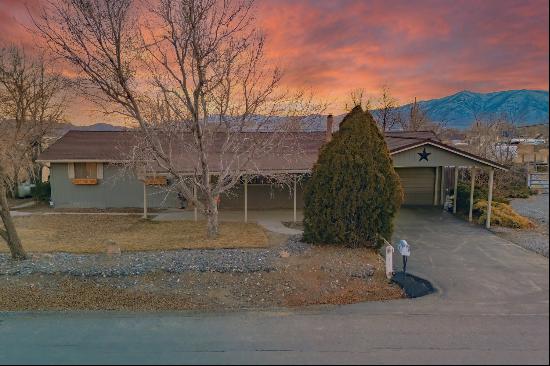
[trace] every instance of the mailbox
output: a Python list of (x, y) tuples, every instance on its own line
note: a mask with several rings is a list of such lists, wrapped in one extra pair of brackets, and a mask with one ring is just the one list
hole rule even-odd
[(401, 255), (406, 256), (410, 256), (410, 246), (407, 242), (406, 240), (400, 240), (398, 244), (398, 249)]
[(398, 244), (398, 250), (402, 256), (403, 260), (403, 272), (406, 272), (407, 260), (410, 255), (410, 246), (407, 242), (406, 240), (400, 240)]

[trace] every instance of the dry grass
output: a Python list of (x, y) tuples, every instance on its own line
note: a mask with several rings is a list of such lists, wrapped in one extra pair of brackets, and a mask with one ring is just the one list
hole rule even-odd
[[(114, 240), (120, 247), (122, 251), (139, 251), (189, 249), (240, 248), (266, 247), (270, 244), (267, 234), (260, 226), (250, 223), (229, 222), (220, 224), (220, 236), (216, 239), (207, 239), (206, 234), (206, 222), (180, 221), (159, 222), (146, 220), (133, 216), (83, 215), (35, 215), (15, 218), (16, 225), (24, 247), (29, 252), (60, 252), (83, 253), (99, 253), (105, 251), (105, 241)], [(0, 245), (0, 251), (7, 252), (7, 246)]]

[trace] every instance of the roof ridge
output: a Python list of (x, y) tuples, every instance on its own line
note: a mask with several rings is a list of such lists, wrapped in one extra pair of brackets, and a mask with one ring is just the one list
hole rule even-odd
[[(325, 131), (236, 131), (235, 133), (291, 133), (312, 134), (325, 134)], [(72, 132), (93, 133), (97, 133), (99, 132), (104, 133), (108, 133), (131, 132), (140, 132), (140, 129), (128, 130), (89, 130), (70, 129), (66, 133)], [(224, 133), (224, 131), (219, 131), (216, 133)]]
[(387, 131), (384, 133), (413, 133), (426, 132), (435, 134), (436, 133), (432, 130), (419, 130), (415, 131)]
[(86, 130), (74, 129), (70, 129), (66, 132), (110, 132), (133, 132), (136, 130)]
[(405, 139), (422, 140), (428, 140), (432, 138), (421, 137), (415, 136), (417, 137), (407, 136), (392, 136), (386, 135), (386, 137), (396, 138)]

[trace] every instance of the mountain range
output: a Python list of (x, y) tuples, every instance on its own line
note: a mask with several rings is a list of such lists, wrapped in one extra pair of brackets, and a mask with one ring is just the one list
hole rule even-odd
[[(549, 122), (549, 92), (540, 90), (511, 90), (488, 93), (478, 93), (470, 91), (462, 91), (446, 97), (418, 102), (419, 107), (424, 110), (432, 121), (443, 122), (449, 127), (460, 129), (468, 128), (476, 118), (507, 115), (511, 121), (518, 125), (529, 125)], [(411, 104), (399, 107), (404, 113), (410, 110)]]
[[(441, 98), (422, 101), (417, 102), (420, 108), (426, 112), (430, 120), (443, 123), (450, 128), (463, 129), (467, 128), (475, 121), (476, 117), (481, 118), (495, 116), (507, 115), (516, 125), (521, 126), (537, 124), (548, 124), (549, 118), (549, 92), (540, 90), (510, 90), (487, 93), (478, 93), (470, 91), (462, 91), (452, 95)], [(71, 129), (101, 131), (109, 131), (122, 130), (126, 128), (105, 123), (98, 123), (88, 126), (76, 126), (69, 123), (60, 126), (59, 132), (63, 133)], [(309, 130), (324, 130), (326, 117), (320, 115), (308, 117), (308, 126), (303, 129)], [(401, 113), (406, 116), (410, 112), (411, 104), (406, 104), (398, 108)], [(344, 115), (337, 115), (334, 122), (338, 123), (343, 119)]]

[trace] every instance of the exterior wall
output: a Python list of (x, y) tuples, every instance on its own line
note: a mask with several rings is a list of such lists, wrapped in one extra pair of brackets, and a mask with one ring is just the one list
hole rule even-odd
[[(470, 166), (475, 165), (479, 167), (485, 167), (485, 164), (479, 162), (479, 163), (462, 156), (431, 145), (425, 145), (423, 146), (392, 155), (395, 168), (404, 167), (426, 167), (449, 166)], [(427, 153), (431, 153), (428, 157), (428, 161), (425, 160), (419, 161), (420, 156), (417, 154), (422, 152), (425, 147)]]
[[(52, 190), (52, 199), (56, 208), (112, 208), (143, 207), (143, 183), (132, 175), (121, 176), (120, 168), (116, 166), (105, 164), (103, 170), (104, 179), (100, 180), (97, 185), (74, 185), (68, 177), (68, 171), (67, 164), (52, 163), (50, 168), (51, 172), (50, 179)], [(287, 187), (282, 188), (265, 184), (248, 184), (248, 210), (293, 208), (293, 196), (291, 190)], [(179, 208), (179, 203), (175, 194), (168, 194), (158, 187), (147, 186), (148, 193), (147, 204), (149, 208)], [(221, 197), (220, 204), (220, 210), (244, 210), (244, 185), (239, 185)], [(299, 183), (297, 188), (297, 208), (303, 208), (303, 190)]]
[(517, 153), (514, 159), (514, 163), (532, 163), (536, 162), (541, 163), (548, 163), (549, 150), (543, 146), (532, 145), (526, 144), (518, 144), (517, 147)]
[[(248, 184), (247, 190), (248, 196), (248, 210), (275, 209), (289, 209), (293, 208), (293, 197), (292, 190), (287, 187), (272, 186), (267, 184)], [(220, 210), (244, 210), (244, 185), (235, 186), (230, 192), (222, 195), (220, 202)], [(303, 188), (299, 183), (297, 186), (297, 208), (303, 208)]]
[[(98, 185), (74, 185), (68, 177), (68, 169), (67, 164), (56, 163), (52, 163), (50, 167), (50, 179), (52, 191), (51, 196), (55, 206), (59, 208), (112, 208), (135, 207), (143, 207), (143, 183), (138, 180), (134, 175), (128, 175), (122, 176), (119, 167), (111, 165), (104, 164), (103, 171), (104, 179), (98, 181)], [(147, 188), (148, 194), (147, 205), (152, 208), (169, 207), (179, 207), (176, 195), (172, 193), (168, 194), (158, 187), (148, 186)]]

